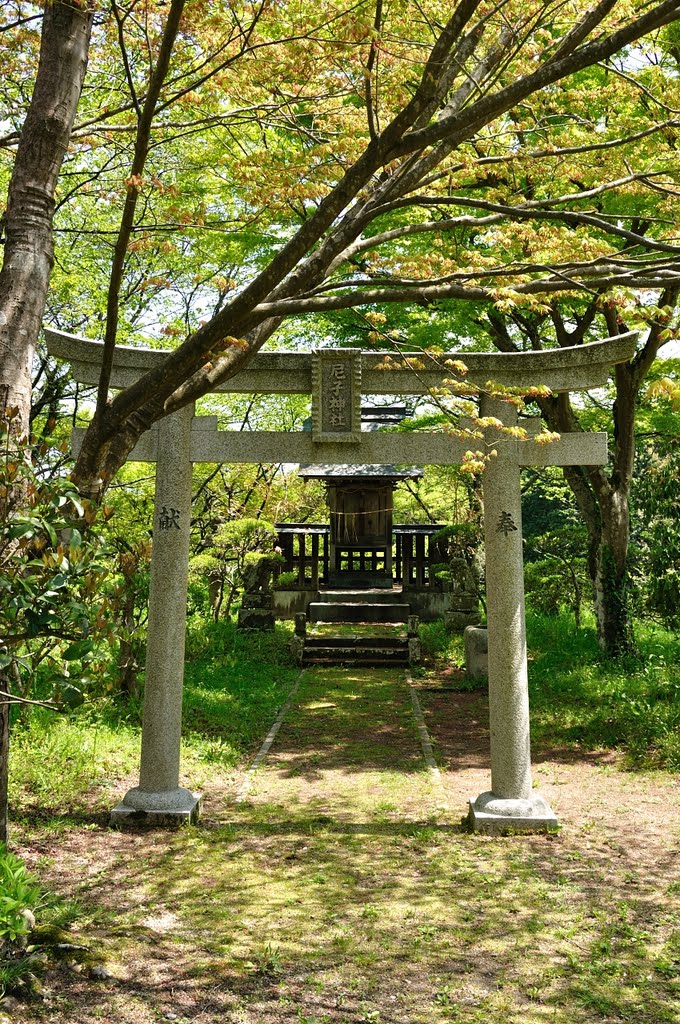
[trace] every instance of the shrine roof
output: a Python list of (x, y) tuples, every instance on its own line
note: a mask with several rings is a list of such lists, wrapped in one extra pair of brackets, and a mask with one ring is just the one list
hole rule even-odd
[(393, 480), (402, 479), (413, 479), (422, 477), (424, 472), (422, 468), (414, 467), (406, 467), (398, 468), (394, 465), (384, 464), (351, 464), (345, 465), (323, 464), (305, 465), (300, 467), (299, 474), (302, 478), (327, 479), (364, 478)]

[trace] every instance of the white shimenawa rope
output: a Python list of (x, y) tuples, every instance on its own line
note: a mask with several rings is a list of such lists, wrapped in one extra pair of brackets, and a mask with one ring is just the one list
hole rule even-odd
[(253, 761), (245, 773), (244, 779), (236, 794), (235, 803), (243, 803), (247, 798), (253, 781), (254, 773), (264, 760), (268, 753), (290, 707), (305, 674), (306, 670), (302, 670), (280, 709), (278, 715)]
[(436, 763), (429, 733), (427, 729), (418, 695), (410, 672), (406, 672), (406, 678), (410, 692), (413, 711), (419, 735), (423, 756), (431, 778), (439, 792), (439, 800), (438, 807), (443, 810), (448, 810), (449, 806), (441, 773)]

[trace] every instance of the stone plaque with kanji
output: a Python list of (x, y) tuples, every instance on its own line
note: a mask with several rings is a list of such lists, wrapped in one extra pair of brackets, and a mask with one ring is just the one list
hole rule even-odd
[(312, 429), (314, 441), (355, 442), (360, 441), (361, 421), (360, 417), (361, 387), (361, 354), (350, 350), (321, 350), (313, 353), (312, 370)]

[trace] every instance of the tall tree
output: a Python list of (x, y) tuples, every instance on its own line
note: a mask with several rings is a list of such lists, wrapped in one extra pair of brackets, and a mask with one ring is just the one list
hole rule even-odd
[[(581, 306), (553, 303), (546, 312), (516, 310), (504, 315), (496, 310), (489, 311), (484, 318), (489, 333), (499, 350), (506, 352), (578, 345), (604, 334), (614, 335), (626, 329), (627, 315), (641, 328), (642, 342), (634, 358), (614, 368), (614, 400), (612, 408), (611, 461), (608, 467), (565, 466), (563, 472), (575, 498), (588, 532), (588, 562), (593, 591), (599, 639), (602, 647), (613, 656), (633, 650), (628, 557), (630, 538), (630, 498), (634, 477), (636, 413), (644, 380), (662, 345), (671, 333), (668, 328), (676, 317), (677, 289), (671, 288), (662, 293), (659, 304), (642, 306), (631, 301), (616, 304), (599, 295)], [(582, 422), (586, 409), (567, 394), (536, 399), (549, 429), (559, 432), (572, 432), (584, 429)], [(644, 314), (647, 326), (640, 325), (640, 313)]]
[[(267, 339), (308, 315), (368, 307), (367, 322), (395, 303), (420, 309), (425, 330), (437, 331), (440, 308), (451, 300), (484, 303), (497, 312), (546, 317), (556, 295), (596, 294), (615, 317), (620, 288), (674, 294), (678, 278), (675, 232), (677, 67), (672, 60), (680, 0), (652, 4), (545, 0), (461, 0), (444, 24), (436, 2), (345, 5), (328, 0), (314, 6), (244, 2), (216, 8), (173, 1), (167, 8), (136, 0), (124, 6), (113, 0), (93, 65), (60, 202), (57, 227), (72, 250), (90, 244), (92, 254), (76, 290), (106, 279), (105, 349), (97, 409), (75, 469), (81, 492), (98, 499), (144, 429), (242, 369)], [(119, 339), (140, 336), (154, 324), (177, 345), (159, 366), (112, 399), (108, 393), (111, 358)], [(620, 509), (619, 468), (600, 493), (598, 515)], [(64, 272), (73, 295), (78, 256), (61, 244)], [(635, 385), (620, 384), (632, 402), (650, 349), (646, 345), (637, 362)], [(33, 336), (12, 335), (25, 366)], [(566, 422), (559, 399), (545, 404), (554, 424)], [(0, 368), (0, 382), (17, 376), (8, 359)]]
[(13, 424), (18, 436), (28, 436), (33, 359), (44, 312), (53, 260), (53, 221), (56, 184), (69, 141), (85, 75), (93, 15), (86, 4), (66, 3), (55, 0), (45, 10), (38, 68), (33, 92), (18, 147), (2, 221), (4, 237), (4, 256), (0, 273), (0, 408), (16, 408)]
[[(577, 77), (677, 18), (678, 0), (633, 7), (603, 0), (588, 10), (580, 3), (461, 0), (445, 24), (438, 22), (438, 4), (323, 5), (311, 12), (295, 5), (246, 4), (215, 11), (200, 4), (186, 12), (177, 0), (165, 11), (141, 1), (124, 8), (113, 2), (110, 23), (120, 45), (116, 74), (125, 80), (128, 96), (85, 120), (82, 131), (135, 135), (125, 176), (125, 196), (109, 280), (105, 356), (97, 412), (79, 461), (76, 475), (85, 493), (98, 494), (142, 432), (157, 418), (206, 392), (216, 381), (237, 371), (279, 326), (283, 317), (381, 300), (426, 302), (449, 297), (492, 299), (510, 281), (519, 295), (555, 292), (568, 280), (645, 285), (669, 273), (676, 246), (584, 211), (583, 202), (591, 190), (516, 203), (486, 201), (488, 217), (477, 219), (477, 229), (508, 220), (520, 225), (530, 219), (629, 238), (651, 261), (607, 260), (607, 245), (599, 244), (599, 259), (571, 260), (567, 269), (554, 259), (546, 270), (528, 261), (511, 267), (463, 268), (460, 260), (430, 262), (407, 250), (409, 237), (431, 238), (433, 250), (461, 218), (445, 214), (465, 204), (465, 195), (452, 193), (466, 167), (485, 167), (491, 180), (500, 157), (493, 151), (495, 139), (513, 136), (537, 96), (553, 108), (555, 125), (565, 116), (564, 90), (579, 98)], [(116, 343), (122, 280), (136, 250), (154, 246), (154, 226), (143, 221), (163, 183), (144, 176), (150, 145), (220, 125), (232, 141), (223, 165), (242, 241), (244, 222), (262, 221), (269, 236), (243, 263), (238, 281), (215, 314), (189, 333), (158, 370), (109, 403), (107, 393), (111, 355)], [(36, 335), (34, 323), (26, 336), (14, 333), (14, 357), (25, 367)], [(519, 133), (533, 143), (551, 118), (522, 126)], [(646, 136), (669, 130), (668, 119), (655, 118), (642, 129)], [(399, 260), (382, 258), (387, 246), (402, 243)], [(615, 148), (616, 140), (609, 138), (577, 149)], [(5, 382), (17, 375), (6, 355)], [(142, 45), (134, 50), (134, 25)], [(200, 117), (186, 116), (192, 104)]]

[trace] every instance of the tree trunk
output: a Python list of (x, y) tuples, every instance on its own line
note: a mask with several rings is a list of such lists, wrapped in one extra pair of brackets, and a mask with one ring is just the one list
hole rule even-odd
[[(576, 466), (563, 468), (564, 475), (572, 491), (586, 526), (588, 535), (588, 567), (593, 587), (593, 594), (599, 645), (608, 655), (615, 656), (632, 652), (634, 648), (633, 631), (628, 599), (627, 558), (630, 531), (629, 510), (630, 473), (614, 472), (609, 479), (604, 467), (584, 467)], [(559, 432), (566, 432), (580, 429), (566, 394), (553, 399), (542, 400), (540, 404), (544, 417), (550, 428)], [(632, 428), (634, 405), (626, 411), (626, 426)], [(622, 411), (619, 407), (618, 418), (620, 422)]]
[(33, 94), (19, 144), (9, 188), (4, 222), (6, 238), (3, 263), (0, 272), (0, 407), (17, 409), (11, 425), (17, 437), (28, 438), (30, 425), (32, 363), (43, 316), (53, 259), (52, 229), (56, 183), (69, 140), (85, 74), (93, 14), (88, 8), (55, 1), (45, 6), (39, 65)]
[(625, 493), (620, 490), (610, 493), (602, 509), (602, 528), (595, 539), (591, 556), (591, 574), (594, 590), (594, 604), (600, 644), (609, 655), (617, 656), (634, 652), (634, 638), (629, 605), (628, 586), (627, 557), (629, 541), (629, 496), (627, 487)]
[[(3, 218), (6, 237), (3, 262), (0, 271), (0, 415), (12, 409), (11, 429), (18, 439), (28, 439), (30, 431), (32, 369), (35, 350), (43, 316), (53, 259), (52, 229), (56, 183), (69, 140), (85, 74), (93, 13), (86, 8), (54, 1), (45, 6), (39, 63), (34, 90), (19, 144), (8, 193), (7, 207)], [(0, 704), (0, 841), (7, 841), (7, 795), (10, 704)], [(9, 693), (8, 679), (2, 676), (2, 688)]]
[[(132, 639), (135, 629), (134, 611), (135, 607), (135, 591), (126, 589), (124, 601), (121, 610), (121, 624), (124, 631), (120, 638), (118, 660), (118, 680), (120, 693), (127, 698), (139, 696), (138, 665)], [(130, 586), (130, 582), (126, 580), (126, 586)]]

